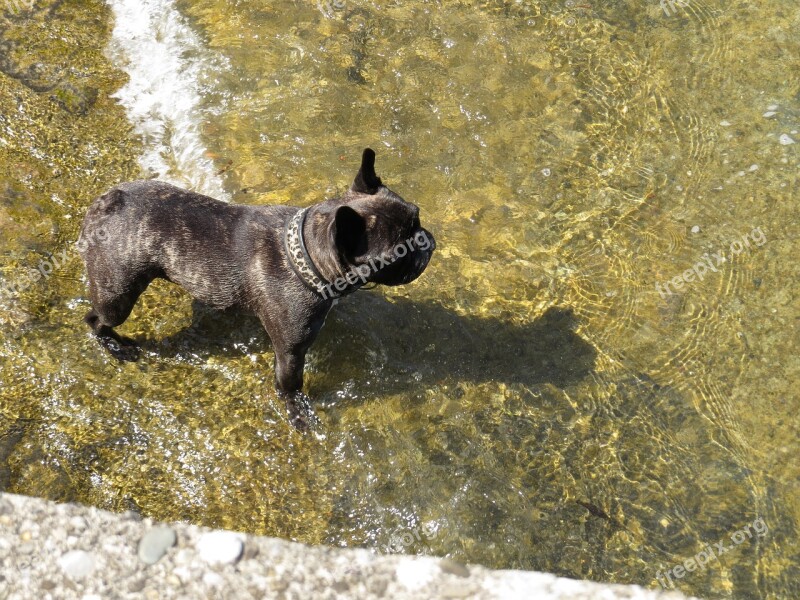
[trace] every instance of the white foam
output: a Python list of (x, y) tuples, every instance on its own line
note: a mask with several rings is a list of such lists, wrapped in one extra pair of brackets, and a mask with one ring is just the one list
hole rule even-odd
[(106, 0), (114, 12), (115, 22), (112, 38), (108, 51), (109, 56), (129, 77), (129, 82), (114, 95), (125, 108), (135, 129), (142, 137), (145, 147), (140, 163), (145, 171), (162, 179), (223, 200), (230, 199), (201, 138), (200, 127), (204, 119), (200, 86), (205, 77), (227, 67), (227, 62), (207, 49), (176, 8), (172, 0)]

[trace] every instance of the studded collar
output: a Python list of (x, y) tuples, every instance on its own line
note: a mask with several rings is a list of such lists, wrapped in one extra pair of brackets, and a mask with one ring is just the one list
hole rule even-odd
[[(290, 218), (286, 226), (285, 243), (290, 265), (294, 272), (308, 288), (327, 299), (337, 299), (356, 291), (360, 286), (354, 285), (342, 277), (340, 285), (335, 285), (324, 278), (316, 267), (307, 250), (304, 237), (304, 224), (310, 208), (306, 208), (299, 211)], [(345, 289), (339, 289), (343, 284)]]

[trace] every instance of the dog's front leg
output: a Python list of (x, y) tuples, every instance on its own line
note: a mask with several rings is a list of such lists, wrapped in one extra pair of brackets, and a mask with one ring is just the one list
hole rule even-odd
[(278, 394), (285, 402), (291, 424), (300, 431), (307, 431), (310, 421), (316, 420), (313, 414), (308, 396), (302, 392), (303, 382), (303, 374), (306, 351), (280, 349), (275, 348), (275, 363), (276, 387)]
[(275, 356), (275, 384), (279, 397), (284, 400), (291, 425), (303, 432), (318, 421), (311, 408), (310, 399), (302, 392), (304, 379), (303, 374), (306, 354), (319, 332), (332, 303), (320, 304), (308, 315), (288, 315), (275, 311), (276, 304), (269, 304), (258, 314), (271, 340)]

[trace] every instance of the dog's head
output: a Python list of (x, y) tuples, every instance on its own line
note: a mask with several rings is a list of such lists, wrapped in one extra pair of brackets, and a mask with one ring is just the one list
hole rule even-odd
[(324, 274), (331, 282), (353, 273), (357, 273), (361, 284), (371, 282), (387, 285), (402, 285), (413, 281), (420, 276), (427, 266), (435, 247), (435, 240), (432, 234), (421, 226), (418, 207), (406, 201), (383, 184), (374, 169), (375, 152), (368, 148), (363, 151), (361, 167), (349, 191), (342, 198), (322, 203), (310, 218), (318, 224), (314, 227), (317, 250), (324, 248), (328, 250), (317, 255)]

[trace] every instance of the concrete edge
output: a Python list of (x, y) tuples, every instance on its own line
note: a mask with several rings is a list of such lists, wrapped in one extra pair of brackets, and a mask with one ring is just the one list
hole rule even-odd
[(562, 578), (546, 573), (523, 571), (495, 571), (476, 565), (465, 566), (449, 559), (401, 555), (380, 556), (364, 549), (343, 549), (305, 545), (278, 539), (210, 529), (182, 523), (162, 524), (130, 513), (118, 514), (75, 504), (62, 504), (0, 492), (0, 600), (34, 599), (169, 598), (306, 598), (333, 599), (412, 598), (529, 599), (598, 599), (677, 600), (687, 598), (678, 592), (653, 591), (637, 586), (615, 585)]

